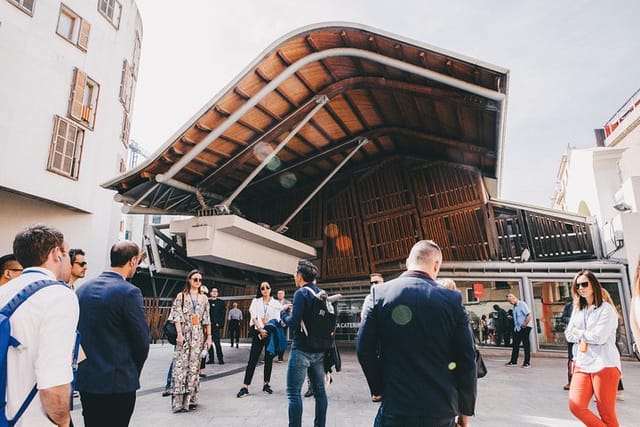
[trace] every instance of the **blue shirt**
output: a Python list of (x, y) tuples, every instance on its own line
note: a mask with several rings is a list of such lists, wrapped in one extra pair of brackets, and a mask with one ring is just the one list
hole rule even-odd
[(528, 305), (523, 301), (518, 301), (515, 305), (513, 310), (514, 320), (514, 331), (518, 331), (524, 327), (524, 322), (526, 318), (530, 313)]
[(284, 311), (281, 312), (281, 319), (293, 332), (292, 349), (299, 349), (303, 351), (309, 351), (306, 347), (306, 335), (301, 332), (300, 325), (307, 307), (311, 307), (314, 298), (315, 298), (314, 294), (305, 288), (311, 288), (316, 294), (320, 292), (320, 290), (314, 283), (308, 283), (296, 290), (293, 296), (293, 306), (290, 312)]

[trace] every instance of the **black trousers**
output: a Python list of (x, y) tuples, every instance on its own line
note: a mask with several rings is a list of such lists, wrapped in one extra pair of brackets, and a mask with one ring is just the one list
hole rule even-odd
[(134, 409), (136, 398), (136, 392), (116, 394), (97, 394), (81, 392), (80, 395), (82, 406), (82, 411), (85, 427), (127, 427)]
[(524, 364), (530, 364), (530, 338), (531, 327), (523, 327), (518, 331), (514, 333), (513, 344), (513, 348), (510, 362), (516, 364), (518, 359), (520, 343), (522, 343), (524, 351)]
[(455, 427), (455, 419), (436, 419), (425, 416), (408, 416), (385, 413), (383, 404), (381, 404), (375, 419), (374, 422), (374, 427)]
[(235, 343), (238, 344), (239, 343), (240, 331), (240, 321), (238, 320), (230, 320), (229, 327), (229, 332), (231, 344), (232, 346), (234, 342), (234, 337), (235, 339)]
[(209, 348), (208, 352), (209, 356), (209, 362), (213, 362), (215, 357), (214, 350), (215, 346), (215, 353), (217, 353), (217, 357), (219, 362), (223, 362), (223, 355), (221, 346), (220, 341), (220, 329), (212, 325), (211, 331), (212, 335), (212, 341), (213, 345)]
[(250, 385), (258, 362), (263, 349), (265, 349), (264, 381), (267, 384), (270, 380), (272, 370), (273, 358), (266, 350), (266, 345), (268, 341), (268, 338), (261, 339), (257, 337), (261, 336), (257, 333), (253, 337), (250, 352), (250, 358), (245, 373), (243, 384)]

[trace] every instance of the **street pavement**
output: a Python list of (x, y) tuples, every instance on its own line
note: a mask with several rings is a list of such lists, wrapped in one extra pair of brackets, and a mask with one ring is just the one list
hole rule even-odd
[[(143, 427), (168, 426), (287, 427), (287, 400), (285, 392), (286, 363), (274, 363), (271, 383), (274, 393), (270, 396), (261, 391), (263, 370), (260, 364), (256, 370), (249, 396), (239, 399), (235, 396), (242, 384), (244, 369), (249, 356), (249, 343), (241, 343), (239, 349), (230, 348), (228, 342), (223, 347), (225, 365), (207, 365), (207, 377), (202, 381), (197, 409), (186, 413), (172, 414), (170, 404), (170, 398), (161, 396), (172, 354), (172, 347), (167, 344), (153, 344), (144, 368), (131, 425)], [(508, 360), (507, 349), (488, 349), (483, 352), (489, 375), (478, 381), (478, 400), (471, 426), (576, 427), (583, 425), (573, 418), (568, 409), (567, 392), (561, 389), (566, 381), (566, 359), (559, 357), (533, 357), (530, 369), (503, 366)], [(333, 375), (334, 381), (328, 388), (329, 404), (326, 427), (371, 427), (379, 405), (371, 402), (366, 382), (358, 364), (353, 347), (342, 350), (343, 370)], [(629, 360), (623, 362), (623, 377), (625, 388), (625, 401), (618, 401), (617, 410), (621, 426), (632, 427), (640, 424), (640, 363)], [(313, 426), (314, 398), (304, 398), (303, 426)], [(83, 426), (79, 399), (75, 399), (76, 408), (72, 413), (74, 426)]]

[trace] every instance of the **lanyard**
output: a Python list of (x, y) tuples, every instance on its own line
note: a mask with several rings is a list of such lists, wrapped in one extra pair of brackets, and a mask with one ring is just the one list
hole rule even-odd
[(269, 305), (270, 301), (265, 304), (264, 299), (263, 301), (263, 308), (264, 312), (263, 317), (265, 319), (267, 318), (267, 314), (269, 309)]
[[(197, 314), (197, 309), (196, 311), (197, 306), (196, 302), (194, 302), (193, 296), (190, 294), (189, 294), (191, 302), (192, 302), (193, 309), (193, 313), (194, 315)], [(196, 299), (197, 301), (197, 296)]]

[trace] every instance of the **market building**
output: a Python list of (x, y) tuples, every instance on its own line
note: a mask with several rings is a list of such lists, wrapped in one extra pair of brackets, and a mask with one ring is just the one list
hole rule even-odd
[[(432, 239), (441, 246), (445, 260), (441, 276), (455, 278), (474, 323), (496, 314), (493, 305), (509, 310), (505, 295), (513, 293), (532, 307), (537, 328), (532, 341), (536, 351), (566, 350), (559, 316), (570, 295), (570, 281), (581, 268), (593, 268), (625, 312), (629, 290), (625, 265), (602, 259), (594, 225), (585, 216), (499, 200), (509, 79), (506, 69), (362, 25), (346, 23), (327, 23), (304, 27), (277, 40), (168, 139), (148, 161), (103, 185), (114, 192), (125, 213), (193, 216), (163, 225), (148, 225), (145, 239), (151, 265), (136, 278), (146, 294), (157, 332), (169, 300), (182, 287), (187, 270), (196, 267), (205, 270), (205, 281), (220, 288), (222, 297), (236, 300), (246, 309), (261, 279), (293, 292), (292, 274), (298, 258), (312, 259), (321, 269), (320, 287), (342, 294), (338, 338), (349, 341), (355, 337), (362, 301), (369, 289), (369, 273), (379, 272), (388, 280), (402, 273), (410, 247), (419, 239)], [(620, 342), (628, 353), (628, 333), (624, 321)], [(499, 345), (496, 337), (479, 337), (482, 345)]]

